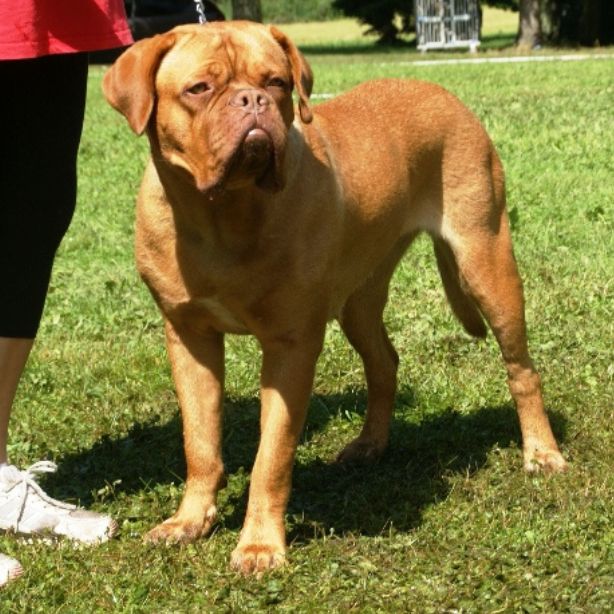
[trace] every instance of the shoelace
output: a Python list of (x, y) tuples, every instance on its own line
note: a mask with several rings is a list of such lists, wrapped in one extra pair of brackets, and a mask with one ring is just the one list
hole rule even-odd
[(45, 473), (55, 473), (57, 470), (57, 465), (51, 461), (40, 461), (35, 463), (23, 471), (20, 471), (20, 479), (17, 483), (22, 486), (21, 501), (19, 507), (19, 512), (15, 524), (15, 531), (19, 533), (19, 523), (25, 510), (29, 489), (31, 489), (45, 502), (55, 507), (68, 510), (74, 510), (77, 506), (56, 500), (46, 494), (36, 481), (36, 476)]

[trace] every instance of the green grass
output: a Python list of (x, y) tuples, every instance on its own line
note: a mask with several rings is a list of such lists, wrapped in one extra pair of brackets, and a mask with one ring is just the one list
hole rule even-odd
[(460, 96), (485, 121), (506, 167), (516, 253), (525, 283), (531, 349), (543, 375), (546, 404), (571, 469), (567, 475), (531, 478), (523, 474), (518, 428), (494, 339), (479, 343), (466, 338), (446, 305), (428, 240), (418, 240), (396, 273), (385, 318), (402, 359), (391, 447), (380, 463), (368, 468), (340, 468), (330, 460), (359, 429), (366, 404), (360, 365), (336, 326), (331, 326), (319, 367), (305, 435), (299, 449), (287, 522), (291, 545), (288, 567), (258, 580), (241, 578), (228, 569), (228, 558), (239, 534), (258, 431), (258, 347), (247, 338), (228, 337), (227, 415), (224, 448), (229, 484), (220, 497), (221, 520), (213, 536), (186, 547), (146, 547), (140, 539), (145, 531), (174, 511), (181, 497), (184, 468), (180, 423), (157, 310), (135, 273), (132, 256), (134, 199), (147, 152), (145, 140), (137, 140), (100, 96), (101, 68), (91, 70), (88, 110), (80, 157), (79, 209), (58, 256), (40, 336), (17, 399), (11, 431), (11, 459), (23, 466), (45, 457), (60, 463), (60, 473), (42, 482), (50, 494), (112, 513), (122, 525), (118, 538), (97, 549), (77, 549), (68, 544), (47, 545), (1, 536), (0, 551), (19, 557), (26, 569), (25, 577), (0, 593), (1, 612), (362, 612), (607, 612), (614, 600), (613, 500), (614, 340), (614, 135), (611, 126), (614, 85), (611, 60), (543, 64), (426, 66), (399, 63), (400, 55), (312, 55), (317, 92), (337, 93), (372, 76), (416, 77), (439, 82)]

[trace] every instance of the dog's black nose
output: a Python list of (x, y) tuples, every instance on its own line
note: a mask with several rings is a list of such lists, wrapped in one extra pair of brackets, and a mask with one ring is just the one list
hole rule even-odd
[(243, 89), (234, 95), (229, 102), (230, 106), (241, 108), (248, 113), (258, 113), (263, 111), (270, 104), (270, 100), (262, 91), (255, 89)]

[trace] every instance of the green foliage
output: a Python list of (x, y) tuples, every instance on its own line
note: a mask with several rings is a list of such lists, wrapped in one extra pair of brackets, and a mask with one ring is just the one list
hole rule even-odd
[[(336, 18), (340, 15), (339, 11), (333, 8), (331, 0), (261, 0), (261, 4), (263, 19), (264, 23), (274, 23), (279, 24), (313, 22), (319, 22), (328, 21)], [(232, 7), (231, 0), (220, 0), (215, 3), (229, 19), (232, 15)]]
[(491, 7), (509, 10), (518, 11), (519, 7), (519, 0), (480, 0), (480, 4)]
[(262, 5), (264, 21), (270, 23), (286, 23), (316, 21), (324, 21), (332, 19), (339, 16), (339, 11), (333, 8), (332, 4), (332, 0), (262, 0)]
[(433, 80), (455, 92), (486, 124), (506, 167), (516, 255), (524, 278), (531, 349), (543, 376), (547, 407), (571, 469), (567, 475), (534, 477), (523, 475), (517, 423), (493, 337), (479, 343), (465, 337), (445, 301), (428, 240), (417, 240), (394, 277), (385, 320), (401, 357), (398, 397), (389, 452), (375, 466), (342, 468), (330, 460), (360, 428), (366, 406), (361, 365), (336, 325), (331, 325), (320, 363), (305, 433), (297, 454), (293, 492), (286, 521), (291, 545), (288, 567), (258, 580), (241, 578), (228, 569), (228, 560), (239, 534), (258, 434), (258, 346), (248, 338), (230, 336), (227, 342), (227, 390), (224, 452), (229, 481), (219, 498), (220, 521), (213, 536), (188, 546), (146, 547), (140, 537), (174, 511), (181, 497), (185, 477), (180, 424), (158, 311), (133, 269), (133, 203), (147, 153), (145, 139), (137, 139), (100, 97), (101, 69), (92, 68), (86, 122), (80, 156), (80, 204), (57, 259), (49, 299), (35, 351), (20, 389), (11, 426), (10, 457), (23, 466), (45, 457), (60, 463), (60, 474), (43, 482), (50, 494), (114, 514), (122, 531), (111, 543), (94, 549), (19, 540), (10, 535), (0, 536), (0, 551), (21, 559), (27, 574), (0, 593), (1, 613), (178, 612), (608, 612), (613, 601), (614, 551), (611, 452), (614, 448), (614, 364), (611, 353), (614, 334), (614, 188), (613, 184), (614, 134), (611, 129), (612, 61), (442, 66), (413, 65), (414, 54), (406, 53), (309, 54), (316, 77), (315, 94), (338, 93), (375, 75)]

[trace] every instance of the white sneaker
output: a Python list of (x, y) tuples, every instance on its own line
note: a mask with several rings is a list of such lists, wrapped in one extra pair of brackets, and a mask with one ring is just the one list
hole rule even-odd
[(92, 544), (105, 542), (117, 532), (117, 523), (109, 517), (98, 513), (77, 508), (76, 506), (61, 502), (48, 496), (37, 483), (35, 478), (36, 474), (55, 472), (58, 466), (49, 461), (41, 461), (22, 471), (11, 465), (6, 465), (0, 468), (0, 529), (10, 530), (22, 534), (50, 533), (66, 537), (83, 543)]
[(10, 581), (17, 578), (23, 574), (23, 569), (20, 563), (15, 559), (1, 553), (0, 554), (0, 589)]

